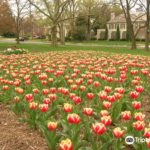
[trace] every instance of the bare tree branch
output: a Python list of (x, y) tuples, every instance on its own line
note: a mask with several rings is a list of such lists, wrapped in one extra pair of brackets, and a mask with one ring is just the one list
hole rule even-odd
[(64, 4), (63, 2), (61, 6), (59, 6), (58, 12), (59, 10), (61, 11), (56, 13), (58, 13), (58, 15), (56, 19), (57, 20), (59, 20), (60, 16), (61, 18), (62, 13), (64, 10), (66, 6), (70, 0), (65, 1)]
[(133, 1), (133, 4), (128, 3), (130, 4), (130, 9), (134, 8), (136, 5), (138, 1), (139, 0), (137, 0)]
[(146, 27), (146, 25), (142, 25), (144, 26), (140, 26), (135, 33), (135, 37), (137, 37), (137, 35), (141, 29)]
[(30, 0), (28, 0), (36, 9), (44, 15), (52, 20), (54, 19), (49, 15), (46, 13), (44, 12), (46, 11), (44, 11), (38, 7), (35, 3)]
[(146, 13), (145, 13), (141, 15), (136, 17), (134, 21), (132, 23), (134, 24), (137, 20), (146, 15)]
[(50, 17), (51, 17), (52, 20), (53, 16), (52, 14), (51, 14), (49, 6), (46, 0), (43, 0), (45, 5)]
[(146, 11), (146, 5), (144, 5), (143, 0), (139, 0), (139, 1), (142, 7), (143, 6), (145, 9)]

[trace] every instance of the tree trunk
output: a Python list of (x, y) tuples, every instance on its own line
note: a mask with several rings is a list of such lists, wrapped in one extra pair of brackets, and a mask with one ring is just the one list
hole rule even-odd
[(53, 47), (57, 46), (57, 27), (58, 26), (54, 25), (51, 30), (51, 34), (52, 46), (55, 46)]
[(136, 37), (134, 33), (134, 30), (132, 22), (131, 23), (129, 26), (130, 26), (129, 32), (130, 31), (131, 36), (131, 40), (132, 44), (131, 42), (131, 48), (132, 50), (137, 48), (136, 43)]
[(132, 50), (137, 48), (136, 44), (136, 40), (135, 37), (130, 37), (132, 38), (131, 43), (132, 41), (131, 48)]
[(91, 40), (91, 0), (88, 8), (88, 12), (87, 25), (87, 40)]
[(123, 0), (120, 0), (120, 3), (124, 13), (126, 19), (127, 25), (127, 30), (129, 35), (131, 39), (131, 43), (132, 41), (131, 45), (131, 49), (136, 49), (136, 36), (134, 32), (134, 29), (133, 24), (131, 18), (130, 10), (131, 10), (130, 6), (130, 2), (127, 0), (126, 1), (126, 9), (125, 6), (123, 4)]
[(20, 34), (19, 29), (19, 22), (17, 22), (16, 31), (16, 36), (17, 40), (16, 38), (17, 44), (20, 44), (19, 35)]
[(145, 42), (145, 50), (147, 50), (148, 52), (149, 48), (149, 34), (148, 29), (150, 29), (146, 27), (146, 31)]
[(147, 15), (146, 26), (146, 31), (145, 35), (146, 33), (145, 40), (145, 50), (147, 50), (148, 52), (149, 48), (149, 24), (150, 26), (149, 20), (150, 22), (149, 13), (150, 13), (149, 9), (150, 7), (149, 6), (149, 2), (150, 4), (149, 0), (147, 0), (147, 12), (146, 17)]
[(19, 37), (18, 33), (17, 35), (17, 40), (16, 38), (17, 44), (20, 44)]
[(63, 21), (60, 25), (60, 41), (62, 45), (65, 45), (65, 41), (64, 28)]
[(71, 23), (71, 35), (70, 35), (72, 39), (75, 29), (75, 1), (72, 1), (72, 20), (69, 21), (71, 21), (70, 25)]
[(134, 31), (134, 29), (131, 19), (129, 12), (127, 12), (127, 19), (128, 17), (127, 22), (127, 26), (129, 33), (129, 34), (131, 38), (131, 48), (132, 50), (137, 48), (136, 43), (136, 37)]
[(91, 27), (90, 16), (88, 16), (87, 27), (87, 40), (91, 40)]

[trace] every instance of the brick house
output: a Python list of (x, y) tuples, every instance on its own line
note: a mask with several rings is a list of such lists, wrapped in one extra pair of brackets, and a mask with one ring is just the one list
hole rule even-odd
[[(116, 38), (116, 34), (117, 28), (119, 25), (120, 35), (120, 39), (126, 39), (127, 27), (126, 20), (124, 14), (121, 14), (117, 16), (116, 17), (114, 13), (111, 14), (111, 19), (107, 22), (108, 36), (108, 40), (114, 40)], [(145, 36), (146, 28), (142, 28), (139, 30), (139, 29), (140, 27), (145, 25), (146, 19), (146, 15), (139, 13), (140, 14), (132, 14), (131, 17), (133, 24), (135, 33), (138, 29), (139, 31), (136, 37), (136, 39), (141, 39), (139, 40), (145, 39)], [(97, 32), (97, 41), (98, 39), (102, 39), (104, 38), (105, 30), (106, 29), (98, 29)]]

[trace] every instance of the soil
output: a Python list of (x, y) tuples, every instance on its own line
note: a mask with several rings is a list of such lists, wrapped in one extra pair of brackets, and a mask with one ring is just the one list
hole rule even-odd
[(18, 118), (10, 109), (9, 111), (9, 107), (4, 105), (0, 104), (0, 150), (48, 150), (48, 148), (44, 139), (38, 131), (32, 131), (26, 123), (18, 122)]
[(149, 120), (150, 118), (150, 101), (149, 96), (143, 96), (143, 103), (142, 104), (143, 112), (146, 116), (146, 119), (144, 120)]

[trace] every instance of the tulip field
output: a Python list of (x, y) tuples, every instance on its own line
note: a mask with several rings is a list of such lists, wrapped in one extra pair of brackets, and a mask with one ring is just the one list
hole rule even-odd
[[(150, 57), (126, 54), (112, 54), (95, 51), (53, 51), (45, 53), (32, 53), (16, 55), (0, 55), (0, 102), (11, 105), (14, 112), (34, 130), (39, 130), (41, 134), (45, 139), (50, 150), (145, 150), (150, 149)], [(131, 145), (126, 143), (125, 140), (127, 136), (133, 136), (135, 141)], [(143, 142), (137, 140), (138, 138), (146, 140)]]

